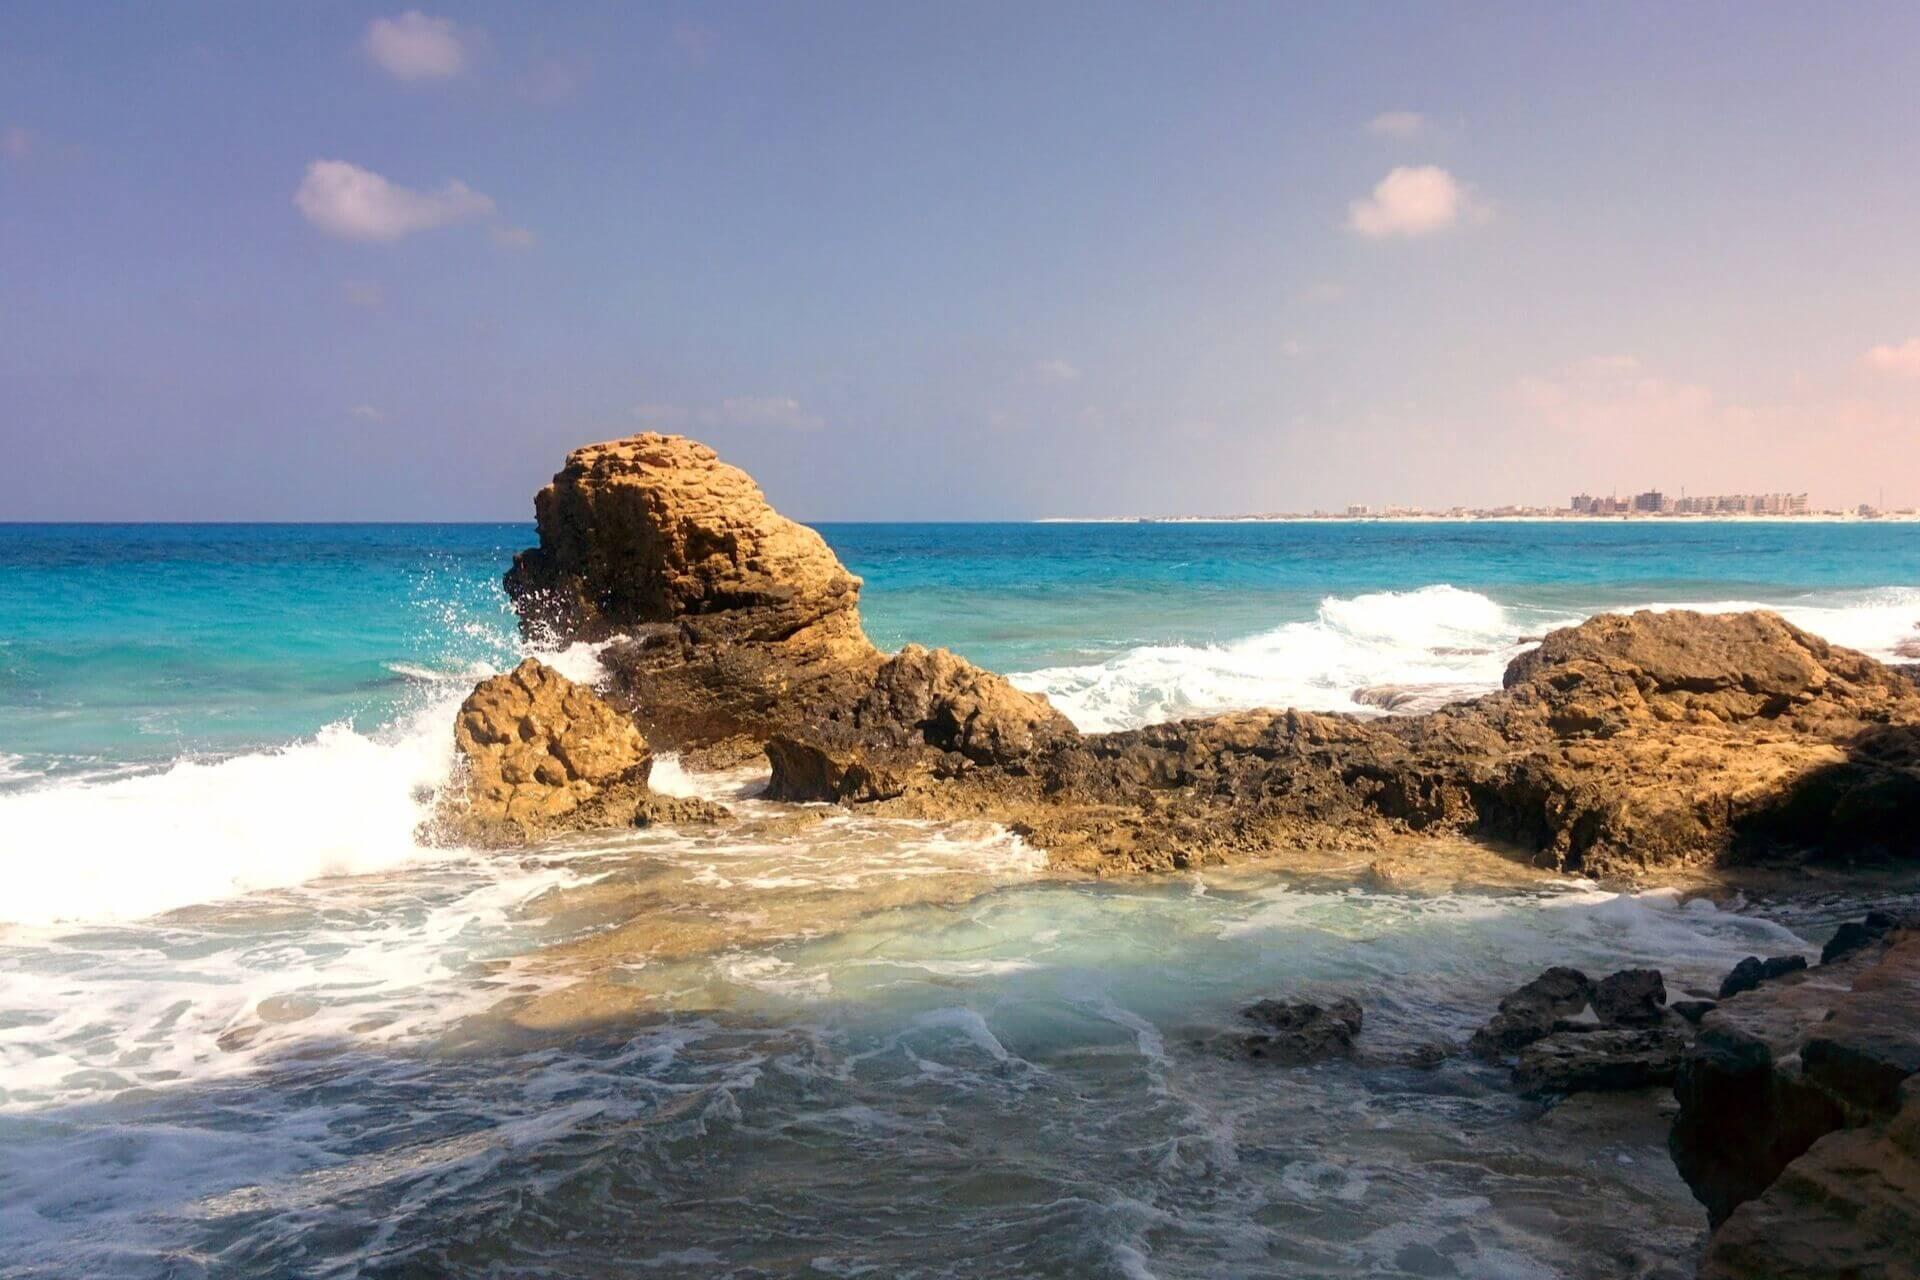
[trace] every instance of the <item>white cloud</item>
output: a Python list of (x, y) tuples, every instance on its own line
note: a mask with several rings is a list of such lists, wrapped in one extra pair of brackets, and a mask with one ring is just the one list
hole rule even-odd
[(1869, 350), (1862, 359), (1864, 364), (1871, 369), (1896, 376), (1920, 378), (1920, 338), (1913, 338), (1897, 345), (1878, 345)]
[(1280, 345), (1281, 354), (1290, 358), (1296, 358), (1306, 353), (1307, 347), (1303, 342), (1295, 338), (1289, 338), (1282, 341)]
[(13, 125), (0, 130), (0, 155), (10, 160), (19, 161), (27, 159), (35, 148), (36, 138), (32, 131), (22, 126)]
[(474, 37), (449, 19), (431, 17), (418, 10), (410, 10), (395, 17), (372, 20), (363, 41), (368, 57), (392, 76), (403, 81), (443, 80), (456, 76), (467, 66)]
[(1054, 358), (1040, 361), (1033, 366), (1034, 373), (1043, 380), (1050, 382), (1061, 383), (1076, 381), (1080, 376), (1080, 369), (1063, 359)]
[(371, 422), (379, 422), (384, 420), (385, 415), (377, 408), (368, 404), (361, 404), (352, 407), (349, 411), (350, 415), (356, 419)]
[(783, 396), (765, 397), (728, 397), (713, 405), (691, 407), (670, 403), (652, 402), (636, 404), (630, 412), (645, 424), (661, 427), (695, 426), (700, 427), (770, 427), (806, 431), (818, 430), (826, 425), (823, 418), (807, 411), (795, 398)]
[(376, 282), (361, 280), (349, 280), (342, 283), (342, 293), (346, 301), (354, 306), (370, 310), (378, 309), (384, 305), (385, 297), (383, 287)]
[(1471, 189), (1437, 166), (1395, 167), (1375, 187), (1371, 195), (1350, 203), (1347, 226), (1364, 237), (1418, 236), (1444, 230), (1467, 218), (1485, 218), (1488, 210), (1475, 199)]
[(1422, 113), (1405, 110), (1394, 110), (1380, 113), (1367, 123), (1367, 132), (1375, 135), (1403, 140), (1411, 140), (1419, 137), (1428, 131), (1429, 122)]
[(383, 176), (343, 161), (319, 159), (310, 163), (293, 201), (310, 223), (326, 234), (348, 239), (389, 242), (414, 232), (432, 229), (493, 214), (494, 200), (454, 180), (436, 192), (418, 192), (391, 182)]

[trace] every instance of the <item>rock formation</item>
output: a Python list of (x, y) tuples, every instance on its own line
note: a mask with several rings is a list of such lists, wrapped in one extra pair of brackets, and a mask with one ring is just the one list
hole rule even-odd
[(1828, 963), (1789, 972), (1726, 1000), (1702, 1019), (1699, 1035), (1682, 1062), (1675, 1090), (1681, 1108), (1670, 1141), (1675, 1163), (1706, 1208), (1716, 1230), (1700, 1274), (1719, 1280), (1920, 1274), (1920, 967), (1920, 930), (1889, 929)]
[(483, 843), (516, 843), (573, 828), (631, 824), (642, 800), (650, 798), (646, 785), (653, 755), (633, 722), (586, 689), (532, 658), (509, 672), (482, 681), (462, 704), (455, 723), (459, 786), (442, 802), (442, 834)]
[(1905, 675), (1760, 612), (1709, 616), (1678, 611), (1602, 617), (1551, 634), (1509, 667), (1502, 692), (1413, 715), (1371, 719), (1290, 711), (1252, 711), (1110, 734), (1082, 735), (1043, 700), (946, 652), (911, 646), (889, 659), (868, 642), (858, 619), (859, 584), (815, 533), (775, 513), (749, 477), (692, 440), (649, 433), (576, 450), (536, 501), (540, 544), (517, 557), (506, 584), (530, 635), (606, 641), (607, 695), (655, 743), (703, 763), (767, 752), (775, 798), (874, 804), (907, 816), (982, 816), (1008, 822), (1063, 866), (1095, 871), (1157, 870), (1254, 857), (1285, 848), (1365, 849), (1384, 835), (1427, 832), (1477, 836), (1530, 852), (1541, 866), (1622, 875), (1784, 851), (1833, 858), (1915, 856), (1920, 841), (1920, 693)]
[(845, 569), (817, 533), (776, 513), (747, 474), (720, 461), (709, 447), (684, 438), (649, 433), (577, 449), (535, 501), (539, 546), (518, 555), (505, 583), (527, 633), (557, 641), (610, 641), (601, 656), (612, 677), (609, 694), (659, 746), (679, 750), (758, 754), (766, 742), (783, 735), (824, 736), (825, 746), (888, 753), (892, 769), (924, 770), (948, 752), (975, 761), (1009, 764), (1074, 729), (1044, 701), (944, 651), (910, 646), (890, 660), (871, 644), (861, 627), (857, 604), (861, 581)]

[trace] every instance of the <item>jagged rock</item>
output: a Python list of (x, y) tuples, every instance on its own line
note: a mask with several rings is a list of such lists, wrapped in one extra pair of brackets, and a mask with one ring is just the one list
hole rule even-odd
[(847, 572), (817, 533), (776, 513), (746, 473), (724, 463), (705, 444), (675, 436), (645, 433), (576, 449), (534, 502), (540, 545), (517, 555), (505, 585), (529, 633), (548, 631), (560, 639), (602, 640), (650, 624), (721, 615), (741, 638), (863, 648), (856, 607), (860, 581)]
[(885, 786), (818, 786), (825, 761), (810, 760), (811, 774), (781, 771), (817, 751), (840, 758), (894, 752), (908, 773), (927, 767), (911, 757), (952, 752), (974, 762), (1016, 767), (1032, 753), (1074, 735), (1073, 726), (1046, 702), (946, 651), (909, 646), (889, 659), (873, 647), (862, 630), (857, 605), (860, 586), (817, 533), (776, 513), (746, 473), (724, 463), (707, 446), (679, 437), (649, 433), (577, 449), (535, 502), (540, 545), (518, 555), (505, 583), (526, 631), (559, 639), (612, 640), (602, 652), (616, 700), (656, 742), (701, 753), (729, 744), (783, 739), (791, 749), (774, 760), (777, 795), (873, 800), (892, 793)]
[(1791, 955), (1766, 958), (1748, 957), (1740, 961), (1721, 983), (1718, 993), (1719, 999), (1725, 1000), (1736, 994), (1756, 988), (1763, 982), (1808, 968), (1804, 956)]
[(1601, 1024), (1608, 1026), (1651, 1026), (1662, 1022), (1666, 1000), (1666, 990), (1662, 973), (1651, 969), (1632, 969), (1616, 972), (1596, 984), (1592, 1000), (1593, 1009)]
[(1821, 963), (1826, 964), (1863, 947), (1882, 937), (1897, 925), (1897, 919), (1890, 914), (1876, 911), (1868, 914), (1863, 920), (1843, 922), (1822, 949)]
[(1912, 1280), (1920, 1275), (1920, 1089), (1910, 1082), (1892, 1121), (1830, 1133), (1818, 1139), (1759, 1195), (1739, 1205), (1715, 1232), (1698, 1271), (1700, 1280), (1832, 1280), (1836, 1277)]
[(1364, 1021), (1360, 1004), (1343, 996), (1326, 1005), (1303, 1001), (1261, 1000), (1243, 1011), (1243, 1015), (1260, 1027), (1242, 1039), (1249, 1056), (1298, 1065), (1349, 1053)]
[(731, 818), (733, 814), (726, 806), (697, 797), (671, 796), (650, 792), (638, 800), (632, 820), (633, 826), (648, 827), (659, 825), (671, 826), (715, 823)]
[(458, 710), (454, 736), (463, 784), (449, 799), (443, 819), (464, 838), (511, 841), (581, 826), (622, 824), (612, 807), (635, 802), (643, 792), (653, 759), (648, 744), (632, 723), (591, 691), (532, 658), (510, 672), (481, 681)]
[(1677, 1166), (1718, 1227), (1741, 1205), (1760, 1195), (1819, 1139), (1837, 1129), (1884, 1121), (1902, 1082), (1920, 1066), (1920, 934), (1904, 930), (1816, 969), (1802, 968), (1725, 1000), (1702, 1019), (1698, 1036), (1684, 1058), (1674, 1089), (1681, 1106), (1669, 1144)]
[(951, 655), (911, 647), (889, 660), (867, 641), (857, 617), (858, 582), (815, 534), (775, 513), (749, 478), (694, 441), (648, 434), (577, 450), (536, 502), (541, 544), (519, 557), (506, 583), (527, 628), (604, 639), (610, 698), (659, 746), (699, 753), (724, 744), (783, 742), (772, 758), (777, 793), (888, 806), (903, 815), (991, 817), (1018, 827), (1060, 865), (1098, 871), (1167, 869), (1269, 854), (1278, 847), (1352, 850), (1389, 834), (1462, 833), (1530, 850), (1540, 864), (1594, 875), (1790, 852), (1837, 858), (1920, 856), (1920, 688), (1891, 668), (1803, 632), (1770, 613), (1703, 615), (1679, 611), (1601, 617), (1551, 634), (1508, 667), (1502, 692), (1423, 713), (1377, 718), (1260, 710), (1110, 734), (1080, 735), (1042, 701)]
[(1569, 967), (1553, 966), (1500, 1001), (1496, 1015), (1471, 1037), (1468, 1048), (1475, 1056), (1489, 1061), (1504, 1058), (1553, 1033), (1557, 1022), (1586, 1010), (1593, 1000), (1594, 984), (1583, 972)]
[(1684, 1037), (1667, 1028), (1618, 1028), (1586, 1031), (1560, 1031), (1528, 1044), (1520, 1053), (1513, 1073), (1516, 1086), (1528, 1096), (1563, 1095), (1580, 1092), (1623, 1091), (1674, 1081), (1687, 1043)]

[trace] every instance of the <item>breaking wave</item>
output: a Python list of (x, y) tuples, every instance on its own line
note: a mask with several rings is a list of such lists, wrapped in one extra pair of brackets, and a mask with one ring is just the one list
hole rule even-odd
[[(1525, 605), (1504, 605), (1483, 594), (1440, 583), (1415, 590), (1326, 597), (1310, 620), (1292, 622), (1238, 641), (1216, 645), (1158, 645), (1133, 648), (1101, 663), (1047, 668), (1011, 676), (1018, 687), (1045, 694), (1084, 731), (1105, 731), (1258, 705), (1325, 711), (1364, 711), (1353, 695), (1364, 689), (1403, 691), (1416, 707), (1497, 690), (1507, 664), (1547, 630), (1576, 623), (1591, 614)], [(1803, 597), (1787, 604), (1754, 601), (1656, 602), (1618, 607), (1727, 612), (1769, 607), (1808, 631), (1883, 659), (1894, 659), (1901, 640), (1920, 637), (1920, 589), (1895, 587)]]

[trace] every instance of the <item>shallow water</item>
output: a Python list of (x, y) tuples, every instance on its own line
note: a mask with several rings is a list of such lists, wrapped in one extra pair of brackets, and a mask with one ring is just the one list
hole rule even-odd
[[(1432, 1072), (1403, 1065), (1411, 1049), (1464, 1037), (1505, 990), (1550, 963), (1663, 966), (1673, 986), (1710, 985), (1739, 957), (1808, 947), (1779, 924), (1667, 894), (1624, 897), (1581, 887), (1432, 898), (1294, 889), (1269, 873), (1117, 885), (1047, 881), (1001, 839), (945, 845), (946, 868), (999, 883), (970, 898), (884, 907), (815, 937), (808, 930), (634, 958), (628, 978), (646, 1000), (615, 1020), (530, 1032), (488, 1011), (568, 982), (535, 948), (591, 939), (567, 920), (597, 883), (659, 868), (732, 879), (739, 916), (792, 920), (789, 901), (815, 891), (803, 866), (777, 878), (763, 840), (735, 850), (716, 837), (699, 848), (604, 840), (386, 876), (325, 881), (148, 924), (14, 933), (5, 948), (0, 1220), (10, 1274), (512, 1274), (1329, 1275), (1622, 1275), (1625, 1259), (1685, 1255), (1704, 1225), (1649, 1124), (1614, 1114), (1559, 1119), (1511, 1095), (1499, 1073), (1457, 1058)], [(1348, 993), (1367, 1007), (1359, 1061), (1296, 1070), (1248, 1061), (1216, 1043), (1251, 998)], [(1629, 1214), (1642, 1224), (1626, 1243), (1596, 1229)], [(676, 903), (638, 918), (666, 938)]]
[[(1607, 1276), (1659, 1273), (1694, 1250), (1705, 1220), (1666, 1160), (1658, 1115), (1581, 1101), (1547, 1112), (1510, 1094), (1500, 1073), (1456, 1057), (1432, 1072), (1404, 1065), (1415, 1047), (1464, 1038), (1503, 993), (1550, 963), (1662, 966), (1671, 987), (1710, 986), (1742, 956), (1808, 949), (1861, 904), (1852, 890), (1712, 904), (1562, 885), (1428, 897), (1320, 889), (1267, 870), (1122, 884), (1063, 883), (1011, 834), (983, 824), (912, 823), (754, 801), (752, 776), (690, 777), (663, 760), (658, 785), (721, 799), (737, 812), (723, 827), (616, 833), (505, 853), (422, 848), (412, 836), (451, 764), (451, 712), (474, 678), (524, 654), (496, 585), (519, 526), (0, 531), (0, 1264), (0, 1277), (206, 1275)], [(1771, 603), (1823, 634), (1885, 653), (1920, 621), (1917, 528), (1495, 529), (884, 526), (827, 531), (869, 585), (865, 610), (878, 640), (947, 642), (1050, 693), (1089, 728), (1253, 702), (1351, 708), (1354, 689), (1381, 681), (1492, 687), (1505, 661), (1543, 627), (1622, 603)], [(1345, 994), (1367, 1008), (1360, 1058), (1303, 1070), (1248, 1062), (1220, 1044), (1253, 998)], [(543, 655), (591, 679), (593, 650)]]

